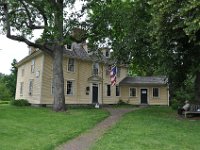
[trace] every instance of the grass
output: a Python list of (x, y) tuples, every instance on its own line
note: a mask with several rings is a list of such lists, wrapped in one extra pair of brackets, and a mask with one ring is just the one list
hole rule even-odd
[(0, 150), (26, 150), (30, 149), (34, 150), (46, 150), (53, 149), (60, 144), (66, 141), (75, 137), (81, 133), (92, 127), (97, 123), (103, 119), (108, 116), (108, 113), (103, 111), (99, 109), (71, 109), (67, 112), (61, 112), (57, 113), (52, 111), (48, 108), (19, 107), (12, 106), (8, 105), (0, 105)]
[(177, 117), (176, 112), (167, 107), (151, 107), (132, 112), (125, 115), (120, 122), (119, 122), (110, 130), (95, 144), (93, 146), (90, 150), (199, 150), (200, 146), (199, 138), (200, 136), (200, 120), (181, 119)]

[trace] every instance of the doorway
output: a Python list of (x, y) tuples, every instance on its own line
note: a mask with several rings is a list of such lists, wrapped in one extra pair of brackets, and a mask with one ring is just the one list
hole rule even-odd
[(92, 87), (92, 103), (98, 103), (98, 84), (93, 84)]
[(146, 89), (141, 89), (141, 104), (147, 104), (148, 90)]

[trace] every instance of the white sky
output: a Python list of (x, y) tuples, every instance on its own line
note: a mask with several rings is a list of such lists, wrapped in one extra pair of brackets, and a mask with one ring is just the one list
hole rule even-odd
[(0, 35), (0, 72), (6, 74), (10, 74), (11, 64), (14, 58), (15, 59), (18, 61), (19, 61), (23, 58), (28, 55), (28, 49), (27, 45), (21, 42), (14, 41), (7, 38), (6, 37), (5, 35)]
[[(19, 42), (8, 39), (5, 35), (0, 35), (0, 73), (8, 74), (12, 73), (10, 72), (11, 66), (11, 62), (12, 64), (13, 59), (15, 59), (19, 62), (22, 59), (28, 55), (28, 46), (22, 42)], [(78, 0), (77, 0), (75, 4), (76, 11), (80, 10), (82, 5), (81, 6), (81, 2)], [(39, 33), (35, 34), (38, 35), (38, 34)]]

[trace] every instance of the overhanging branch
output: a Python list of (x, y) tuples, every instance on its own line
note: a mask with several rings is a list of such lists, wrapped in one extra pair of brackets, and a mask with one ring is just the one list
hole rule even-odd
[(8, 7), (6, 3), (0, 3), (0, 6), (3, 6), (4, 14), (5, 12), (6, 24), (6, 32), (7, 32), (6, 36), (10, 39), (17, 41), (26, 43), (29, 47), (30, 46), (41, 49), (41, 50), (50, 54), (52, 54), (53, 50), (51, 47), (44, 44), (41, 44), (32, 42), (24, 37), (22, 36), (11, 35), (11, 28), (9, 18)]

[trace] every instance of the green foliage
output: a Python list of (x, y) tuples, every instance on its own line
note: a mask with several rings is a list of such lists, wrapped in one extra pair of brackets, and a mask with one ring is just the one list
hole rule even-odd
[(182, 106), (182, 103), (176, 99), (174, 99), (176, 98), (172, 99), (170, 105), (172, 109), (176, 110)]
[(15, 100), (11, 100), (10, 103), (11, 105), (18, 106), (30, 106), (31, 104), (27, 101), (29, 100), (22, 99), (19, 99)]
[(0, 101), (0, 105), (3, 104), (9, 104), (11, 102), (9, 101)]
[(4, 101), (8, 101), (11, 100), (11, 94), (9, 90), (6, 86), (1, 80), (0, 83), (0, 100)]
[[(88, 4), (90, 9), (89, 18), (89, 23), (91, 23), (91, 33), (89, 37), (91, 43), (100, 46), (105, 46), (113, 48), (114, 55), (113, 55), (117, 63), (125, 63), (130, 64), (131, 74), (144, 75), (152, 75), (156, 73), (158, 69), (157, 64), (159, 63), (157, 55), (152, 45), (152, 38), (150, 32), (153, 28), (149, 25), (152, 17), (150, 10), (150, 6), (148, 0), (122, 1), (117, 0), (109, 1), (101, 1), (93, 0)], [(110, 42), (107, 42), (109, 38)]]
[(60, 112), (54, 113), (51, 109), (45, 108), (23, 107), (18, 107), (7, 105), (0, 105), (0, 128), (1, 126), (0, 135), (0, 140), (1, 150), (31, 150), (29, 149), (36, 150), (53, 150), (62, 143), (74, 138), (91, 128), (92, 128), (99, 122), (108, 116), (108, 112), (104, 111), (101, 109), (70, 109), (66, 112)]

